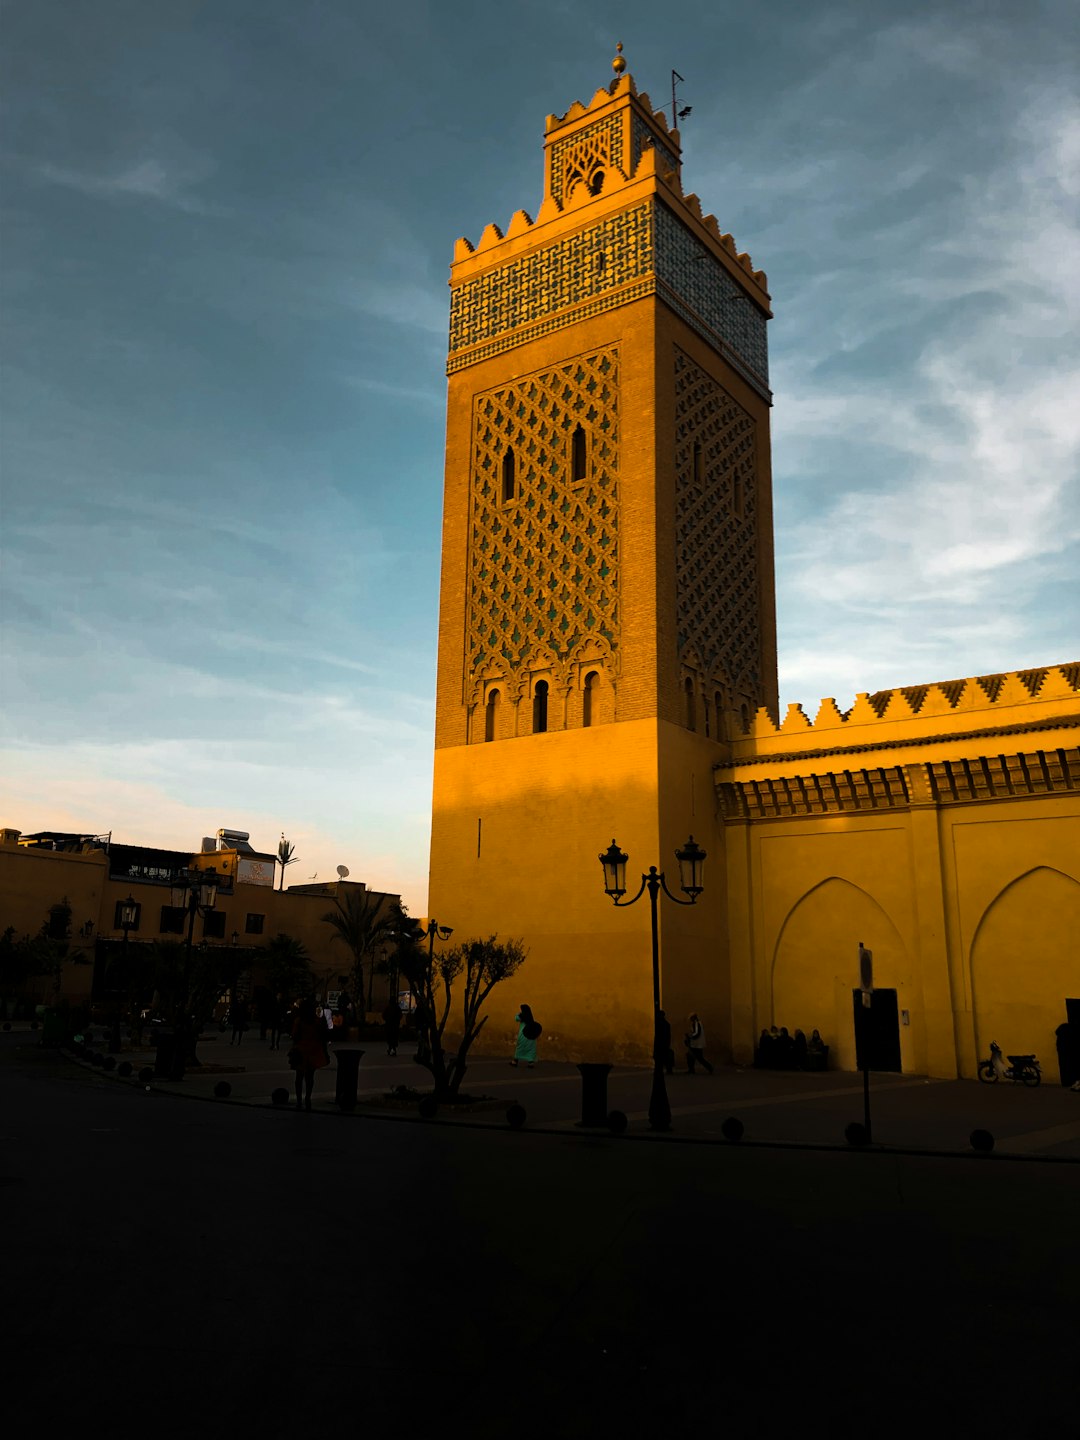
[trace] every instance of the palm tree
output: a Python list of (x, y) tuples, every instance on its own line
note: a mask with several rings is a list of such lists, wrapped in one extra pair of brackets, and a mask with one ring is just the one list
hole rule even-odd
[(295, 846), (288, 841), (282, 831), (282, 833), (277, 852), (277, 857), (281, 867), (281, 874), (279, 884), (279, 891), (283, 890), (285, 870), (288, 865), (297, 861), (299, 857), (294, 856)]
[(335, 932), (332, 938), (346, 945), (353, 956), (352, 993), (362, 1002), (364, 994), (364, 961), (370, 954), (373, 967), (375, 945), (393, 931), (399, 916), (398, 905), (392, 897), (357, 888), (350, 888), (343, 896), (339, 894), (334, 900), (335, 909), (321, 917)]

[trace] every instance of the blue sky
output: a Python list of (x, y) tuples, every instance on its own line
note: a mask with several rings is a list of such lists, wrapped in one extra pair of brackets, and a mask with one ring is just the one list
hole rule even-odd
[(0, 0), (3, 63), (0, 594), (0, 821), (21, 829), (110, 830), (123, 841), (184, 847), (228, 824), (271, 850), (283, 828), (298, 847), (290, 881), (332, 875), (336, 864), (425, 910), (450, 260), (454, 240), (540, 204), (544, 118), (607, 84), (616, 39), (640, 88), (669, 103), (672, 67), (685, 76), (684, 181), (769, 276), (781, 701), (851, 703), (856, 691), (1074, 660), (1080, 655), (1080, 345), (1080, 106), (1075, 79), (1080, 10), (1071, 0), (1026, 3), (668, 3), (308, 0)]

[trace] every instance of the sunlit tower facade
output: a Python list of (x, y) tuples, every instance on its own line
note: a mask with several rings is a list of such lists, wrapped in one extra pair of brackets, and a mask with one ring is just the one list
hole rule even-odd
[(432, 840), (429, 908), (463, 935), (520, 935), (531, 952), (503, 1022), (494, 1015), (485, 1037), (490, 1048), (503, 1042), (518, 1000), (527, 1000), (544, 1022), (547, 1052), (577, 1058), (643, 1058), (652, 1036), (648, 907), (625, 913), (605, 901), (597, 855), (615, 836), (636, 869), (675, 868), (673, 851), (691, 832), (709, 853), (705, 893), (695, 907), (662, 913), (663, 1003), (676, 1022), (691, 1008), (703, 1013), (721, 1050), (729, 1027), (723, 836), (712, 770), (761, 706), (777, 707), (766, 323), (771, 312), (765, 277), (682, 187), (680, 137), (625, 72), (620, 54), (613, 83), (545, 124), (543, 200), (535, 219), (518, 210), (504, 233), (490, 224), (475, 245), (459, 239), (453, 261)]

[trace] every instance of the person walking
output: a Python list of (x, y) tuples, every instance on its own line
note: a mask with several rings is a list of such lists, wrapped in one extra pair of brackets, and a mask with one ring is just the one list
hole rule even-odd
[(522, 1059), (530, 1068), (534, 1068), (537, 1058), (537, 1043), (542, 1027), (535, 1021), (530, 1006), (523, 1003), (514, 1019), (519, 1026), (516, 1048), (510, 1064), (516, 1067)]
[(329, 1032), (321, 1010), (317, 1010), (312, 999), (305, 999), (301, 1003), (291, 1031), (292, 1044), (288, 1054), (289, 1063), (295, 1070), (296, 1107), (311, 1111), (311, 1100), (315, 1071), (329, 1065)]
[(713, 1067), (705, 1058), (704, 1052), (705, 1046), (705, 1034), (702, 1023), (696, 1013), (691, 1013), (689, 1017), (690, 1029), (684, 1038), (687, 1054), (688, 1073), (695, 1074), (695, 1064), (700, 1064), (709, 1074), (713, 1074)]
[(232, 1008), (232, 1033), (229, 1045), (242, 1043), (242, 1036), (247, 1027), (249, 1011), (246, 1001), (240, 999)]
[(401, 1023), (401, 1008), (396, 998), (391, 997), (382, 1013), (386, 1031), (387, 1055), (396, 1058), (398, 1041)]

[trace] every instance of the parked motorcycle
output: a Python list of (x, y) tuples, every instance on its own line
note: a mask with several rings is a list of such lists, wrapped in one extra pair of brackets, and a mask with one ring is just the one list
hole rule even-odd
[[(990, 1058), (979, 1063), (978, 1068), (978, 1079), (985, 1083), (996, 1083), (1002, 1078), (1021, 1083), (1032, 1088), (1039, 1086), (1041, 1082), (1041, 1069), (1039, 1061), (1033, 1054), (1003, 1056), (1000, 1047), (992, 1040)], [(1005, 1065), (1005, 1058), (1009, 1063)]]

